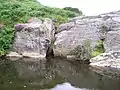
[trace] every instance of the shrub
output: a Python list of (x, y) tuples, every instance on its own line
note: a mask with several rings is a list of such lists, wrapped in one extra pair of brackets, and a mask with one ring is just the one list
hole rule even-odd
[(4, 29), (0, 31), (0, 55), (2, 55), (8, 51), (11, 46), (13, 37), (13, 33), (12, 29), (8, 28), (2, 28)]
[(92, 51), (92, 57), (94, 57), (101, 54), (102, 53), (104, 53), (104, 49), (103, 42), (101, 39), (99, 42), (98, 40), (97, 46), (96, 46), (94, 51)]

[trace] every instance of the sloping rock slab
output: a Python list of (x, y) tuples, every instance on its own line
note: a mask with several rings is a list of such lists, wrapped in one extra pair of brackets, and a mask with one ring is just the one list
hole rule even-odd
[(90, 60), (91, 63), (89, 64), (92, 66), (96, 66), (105, 67), (118, 68), (120, 69), (120, 51), (111, 51), (107, 53), (104, 53), (98, 56), (91, 59)]
[(110, 77), (115, 77), (120, 78), (120, 51), (109, 51), (108, 53), (104, 53), (98, 56), (91, 59), (90, 60), (91, 63), (89, 64), (92, 66), (92, 70), (102, 75), (106, 75)]

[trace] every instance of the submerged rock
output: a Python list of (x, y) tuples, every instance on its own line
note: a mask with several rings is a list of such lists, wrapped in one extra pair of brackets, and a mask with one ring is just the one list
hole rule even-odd
[[(34, 21), (34, 18), (31, 22), (30, 20), (29, 23), (21, 24), (16, 25), (15, 28), (15, 35), (13, 45), (13, 51), (18, 53), (19, 54), (20, 54), (25, 57), (43, 58), (45, 58), (49, 47), (50, 47), (52, 39), (51, 37), (55, 37), (52, 35), (54, 35), (54, 31), (53, 33), (54, 28), (52, 23), (52, 19), (51, 22), (51, 23), (42, 24), (40, 20), (35, 19)], [(46, 25), (50, 24), (48, 25), (52, 27), (50, 28)], [(46, 21), (49, 19), (44, 20)], [(49, 20), (50, 22), (50, 19)]]

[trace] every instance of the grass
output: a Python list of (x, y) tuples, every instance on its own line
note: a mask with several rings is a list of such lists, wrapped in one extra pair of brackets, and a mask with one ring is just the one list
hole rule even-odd
[(94, 57), (103, 53), (104, 53), (104, 49), (103, 42), (102, 40), (99, 40), (95, 49), (95, 50), (92, 51), (92, 57)]

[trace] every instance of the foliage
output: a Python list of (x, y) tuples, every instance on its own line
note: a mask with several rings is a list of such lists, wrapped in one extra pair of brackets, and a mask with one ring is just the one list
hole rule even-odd
[(2, 55), (8, 51), (11, 46), (13, 37), (13, 33), (12, 29), (8, 28), (4, 28), (4, 29), (0, 31), (0, 55)]
[(42, 5), (35, 0), (0, 0), (0, 24), (2, 24), (6, 26), (4, 27), (8, 27), (10, 28), (6, 28), (2, 30), (1, 29), (0, 36), (0, 55), (5, 53), (7, 49), (8, 50), (10, 48), (13, 36), (13, 33), (12, 28), (13, 28), (15, 24), (20, 23), (24, 23), (30, 19), (30, 18), (35, 17), (42, 19), (45, 18), (50, 18), (57, 21), (57, 25), (58, 25), (67, 21), (68, 18), (71, 18), (77, 16), (75, 15), (79, 15), (75, 12), (73, 12), (69, 10), (65, 10), (57, 8), (52, 8), (45, 6)]
[(76, 13), (80, 15), (82, 15), (82, 13), (78, 8), (66, 7), (62, 9), (67, 10), (68, 10)]
[(47, 18), (57, 19), (57, 21), (61, 23), (66, 21), (69, 18), (74, 17), (78, 14), (75, 12), (70, 11), (57, 8), (52, 8), (45, 6), (44, 6), (40, 4), (34, 0), (0, 0), (1, 5), (0, 6), (0, 23), (3, 23), (4, 24), (13, 26), (15, 24), (19, 22), (19, 23), (26, 22), (30, 17)]
[(104, 52), (104, 50), (103, 41), (101, 39), (100, 42), (99, 40), (95, 49), (92, 53), (92, 57), (94, 57), (98, 55), (99, 55)]

